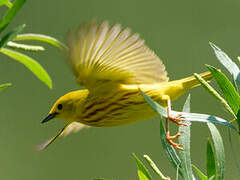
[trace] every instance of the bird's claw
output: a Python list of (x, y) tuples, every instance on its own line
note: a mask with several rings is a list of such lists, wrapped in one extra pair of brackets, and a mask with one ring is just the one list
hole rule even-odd
[(170, 145), (171, 145), (176, 149), (184, 151), (184, 150), (181, 144), (175, 143), (173, 140), (179, 137), (180, 135), (181, 137), (182, 132), (178, 132), (176, 135), (172, 136), (169, 135), (169, 132), (167, 132), (166, 137), (166, 139)]
[(184, 121), (186, 120), (179, 118), (183, 115), (182, 114), (178, 114), (178, 115), (174, 117), (170, 116), (168, 116), (168, 119), (171, 120), (171, 121), (179, 126), (188, 126), (188, 124), (182, 123), (178, 121)]

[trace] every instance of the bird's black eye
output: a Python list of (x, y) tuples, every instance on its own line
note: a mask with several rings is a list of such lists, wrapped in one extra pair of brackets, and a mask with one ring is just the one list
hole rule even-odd
[(59, 109), (57, 110), (62, 110), (63, 106), (62, 104), (58, 104), (57, 108)]

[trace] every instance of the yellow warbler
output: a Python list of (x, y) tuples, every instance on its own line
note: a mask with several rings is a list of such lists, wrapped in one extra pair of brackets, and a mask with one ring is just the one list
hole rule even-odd
[[(54, 118), (58, 118), (66, 121), (67, 125), (54, 137), (38, 147), (39, 150), (44, 149), (60, 135), (66, 135), (73, 131), (77, 131), (83, 127), (89, 126), (104, 127), (116, 126), (135, 122), (156, 117), (156, 113), (144, 100), (140, 94), (139, 89), (163, 106), (168, 108), (168, 112), (169, 116), (166, 121), (167, 138), (168, 142), (176, 148), (183, 149), (180, 145), (172, 141), (180, 135), (179, 133), (174, 136), (169, 136), (168, 119), (179, 125), (184, 125), (179, 118), (170, 116), (170, 101), (175, 100), (189, 89), (199, 85), (198, 81), (192, 76), (178, 80), (172, 81), (168, 81), (167, 73), (161, 60), (144, 44), (144, 40), (140, 39), (138, 34), (132, 34), (129, 28), (122, 30), (120, 23), (110, 27), (107, 21), (100, 24), (93, 22), (89, 25), (80, 25), (77, 32), (73, 32), (69, 35), (68, 42), (69, 49), (67, 53), (68, 57), (68, 61), (76, 77), (78, 83), (87, 88), (84, 90), (79, 90), (68, 93), (57, 100), (51, 109), (48, 115), (42, 122), (46, 122)], [(212, 77), (208, 71), (200, 75), (206, 80), (210, 80)]]

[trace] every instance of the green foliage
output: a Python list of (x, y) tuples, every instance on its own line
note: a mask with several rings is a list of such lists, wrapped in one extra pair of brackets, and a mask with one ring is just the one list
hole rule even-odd
[(215, 157), (213, 147), (212, 147), (210, 139), (208, 139), (207, 144), (207, 177), (209, 178), (214, 176), (215, 180), (216, 179), (216, 175), (217, 171), (216, 173)]
[(12, 2), (11, 4), (10, 0), (0, 0), (0, 6), (4, 5), (8, 7), (8, 8), (12, 8)]
[(216, 172), (215, 176), (217, 180), (223, 180), (224, 176), (225, 158), (224, 147), (222, 138), (219, 132), (213, 123), (209, 123), (207, 124), (211, 133), (214, 146), (215, 150), (215, 162), (216, 170), (213, 171), (217, 171)]
[[(36, 34), (20, 34), (23, 30), (25, 26), (25, 24), (23, 24), (15, 28), (4, 35), (3, 34), (0, 38), (0, 53), (2, 53), (19, 62), (23, 64), (39, 79), (43, 82), (50, 88), (52, 88), (52, 81), (50, 77), (44, 68), (34, 59), (24, 54), (14, 51), (18, 49), (19, 49), (27, 51), (41, 51), (46, 50), (41, 46), (21, 44), (14, 42), (15, 41), (30, 40), (35, 41), (39, 41), (47, 43), (58, 48), (62, 50), (66, 50), (67, 48), (65, 45), (56, 39), (52, 37), (46, 35)], [(13, 4), (8, 0), (0, 0), (0, 7), (1, 5), (5, 5), (10, 8), (9, 9), (5, 14), (1, 21), (0, 22), (0, 35), (6, 28), (10, 22), (11, 22), (25, 2), (25, 0), (15, 0)], [(8, 49), (11, 48), (15, 50)]]
[(239, 68), (232, 60), (229, 56), (213, 43), (210, 43), (210, 44), (214, 51), (219, 61), (231, 74), (233, 78), (233, 83), (222, 73), (215, 68), (211, 66), (208, 66), (209, 70), (213, 73), (214, 78), (216, 81), (221, 90), (226, 101), (230, 106), (235, 115), (234, 120), (237, 120), (238, 126), (239, 128), (240, 126), (240, 115), (239, 111), (240, 105), (240, 96), (239, 96), (237, 84), (240, 84), (240, 72)]
[(4, 47), (7, 43), (16, 37), (17, 35), (18, 34), (22, 32), (26, 25), (24, 24), (22, 25), (21, 25), (17, 27), (8, 33), (4, 36), (2, 38), (0, 42), (0, 48)]
[(166, 155), (168, 159), (176, 170), (180, 172), (181, 176), (183, 174), (182, 171), (181, 165), (181, 161), (178, 155), (177, 154), (175, 149), (167, 142), (166, 137), (166, 133), (163, 122), (162, 121), (161, 119), (160, 122), (160, 135), (162, 146)]
[(207, 162), (206, 166), (207, 172), (207, 176), (199, 170), (196, 166), (192, 165), (196, 173), (201, 179), (202, 180), (223, 180), (224, 178), (225, 157), (223, 142), (222, 138), (219, 132), (213, 123), (207, 123), (208, 126), (212, 136), (212, 140), (214, 145), (214, 149), (210, 140), (211, 139), (208, 139), (207, 144), (207, 153), (206, 151)]
[(229, 56), (218, 47), (214, 44), (210, 42), (210, 46), (212, 47), (214, 51), (216, 56), (221, 64), (233, 75), (234, 80), (238, 82), (238, 84), (240, 84), (240, 80), (239, 77), (240, 71), (238, 66), (233, 62)]
[[(183, 132), (181, 136), (178, 139), (180, 144), (182, 144), (184, 151), (179, 151), (179, 157), (182, 163), (181, 165), (182, 169), (183, 178), (187, 180), (191, 180), (193, 179), (193, 175), (191, 163), (190, 146), (190, 136), (191, 126), (190, 128), (191, 123), (188, 121), (184, 122), (189, 126), (180, 126), (179, 128), (179, 132)], [(187, 112), (190, 113), (190, 95), (189, 95), (183, 107), (183, 112)]]
[(31, 33), (27, 34), (21, 34), (17, 35), (14, 39), (14, 41), (25, 41), (29, 40), (34, 41), (41, 41), (47, 43), (60, 49), (66, 50), (68, 49), (66, 45), (54, 38), (46, 35), (40, 34), (36, 34)]
[(6, 84), (1, 84), (0, 87), (0, 91), (1, 91), (6, 88), (12, 85), (10, 84), (12, 83), (4, 83)]
[(192, 165), (192, 166), (196, 173), (201, 179), (202, 180), (208, 180), (208, 178), (205, 174), (204, 176), (204, 172), (203, 174), (195, 165)]
[[(184, 151), (176, 152), (174, 148), (170, 146), (166, 139), (166, 134), (162, 120), (160, 120), (160, 135), (163, 148), (166, 155), (171, 163), (178, 173), (179, 172), (183, 179), (187, 179), (191, 180), (195, 178), (192, 172), (192, 167), (201, 180), (224, 180), (225, 159), (225, 155), (223, 141), (221, 136), (219, 132), (213, 123), (223, 125), (232, 129), (236, 129), (233, 124), (221, 118), (215, 116), (204, 114), (190, 113), (190, 95), (186, 101), (183, 110), (183, 112), (171, 111), (171, 115), (174, 116), (181, 114), (181, 118), (185, 118), (185, 123), (189, 126), (179, 127), (179, 132), (183, 132), (179, 139), (179, 143), (183, 145)], [(196, 78), (206, 90), (218, 100), (232, 116), (238, 123), (240, 128), (240, 115), (239, 111), (240, 105), (240, 97), (238, 92), (239, 76), (239, 68), (222, 50), (212, 43), (210, 43), (211, 47), (213, 48), (216, 55), (220, 62), (226, 67), (233, 77), (233, 82), (229, 81), (226, 75), (224, 75), (221, 71), (214, 67), (209, 65), (206, 65), (209, 70), (213, 76), (222, 92), (222, 95), (219, 93), (202, 78), (198, 74), (194, 74)], [(202, 122), (206, 122), (212, 136), (212, 140), (208, 139), (207, 144), (207, 153), (206, 151), (207, 165), (206, 163), (207, 176), (202, 172), (195, 166), (191, 164), (190, 147), (190, 136), (191, 132), (190, 125), (190, 121)], [(166, 109), (154, 101), (144, 93), (140, 91), (143, 97), (148, 104), (162, 117), (167, 118), (167, 113)], [(158, 170), (162, 176), (162, 174), (158, 169), (153, 171), (158, 173)]]
[[(23, 5), (24, 4), (26, 0), (15, 0), (12, 7), (7, 11), (0, 22), (0, 35), (3, 31), (13, 19), (16, 15), (17, 13)], [(5, 0), (5, 4), (7, 3)]]
[(170, 178), (169, 177), (165, 177), (162, 172), (161, 172), (153, 161), (154, 160), (150, 160), (152, 159), (147, 155), (145, 155), (143, 156), (153, 171), (154, 172), (158, 175), (160, 179), (165, 180), (170, 180)]
[(208, 65), (207, 67), (212, 74), (217, 83), (222, 91), (223, 95), (230, 106), (235, 114), (238, 112), (240, 104), (240, 95), (239, 97), (238, 93), (232, 84), (224, 74), (214, 67)]
[[(207, 65), (207, 67), (212, 74), (218, 85), (223, 95), (223, 97), (214, 90), (207, 82), (202, 79), (201, 80), (197, 74), (195, 76), (207, 91), (211, 94), (224, 105), (226, 109), (233, 117), (233, 121), (237, 120), (238, 126), (240, 127), (239, 111), (240, 105), (240, 97), (238, 91), (238, 84), (240, 84), (239, 74), (240, 72), (239, 68), (232, 60), (229, 56), (213, 43), (210, 44), (214, 51), (216, 56), (221, 64), (229, 71), (233, 78), (232, 82), (228, 79), (226, 75), (216, 68), (212, 66)], [(213, 143), (210, 143), (209, 139), (207, 146), (207, 174), (209, 179), (213, 179), (220, 180), (224, 179), (225, 156), (224, 149), (223, 141), (219, 132), (213, 124), (209, 123), (208, 124), (212, 137)], [(229, 131), (229, 137), (232, 149), (231, 133)], [(238, 162), (235, 162), (236, 166), (238, 168)], [(210, 145), (213, 144), (214, 148)]]
[(26, 51), (44, 51), (45, 49), (45, 48), (41, 46), (31, 45), (21, 44), (14, 42), (10, 41), (6, 44), (8, 45), (6, 46), (12, 49), (18, 49)]
[(199, 75), (195, 73), (194, 74), (195, 78), (199, 81), (202, 86), (203, 87), (213, 96), (224, 105), (227, 110), (232, 116), (236, 118), (236, 116), (232, 109), (224, 98), (211, 86)]
[[(174, 118), (180, 114), (181, 114), (181, 118), (182, 118), (186, 121), (196, 122), (209, 123), (209, 122), (223, 125), (229, 127), (233, 129), (236, 129), (232, 124), (225, 120), (219, 117), (211, 115), (205, 114), (196, 113), (192, 113), (173, 111), (172, 109), (171, 114)], [(144, 98), (147, 103), (162, 117), (167, 118), (167, 112), (166, 108), (163, 107), (153, 100), (148, 96), (141, 91), (140, 92)]]
[[(179, 143), (183, 145), (184, 151), (177, 151), (167, 142), (166, 137), (166, 133), (162, 119), (157, 118), (160, 120), (160, 136), (162, 144), (163, 149), (165, 153), (172, 165), (176, 170), (182, 177), (183, 179), (192, 180), (196, 179), (193, 174), (192, 170), (192, 166), (198, 176), (203, 180), (211, 179), (212, 180), (216, 178), (218, 180), (222, 180), (224, 176), (225, 157), (223, 143), (222, 138), (220, 134), (217, 129), (211, 122), (224, 125), (228, 127), (235, 128), (230, 123), (225, 120), (218, 118), (213, 116), (193, 113), (190, 113), (190, 96), (188, 96), (183, 108), (182, 117), (188, 120), (184, 121), (188, 126), (179, 127), (179, 131), (183, 132), (179, 139)], [(207, 146), (207, 155), (206, 153), (207, 161), (207, 176), (199, 170), (196, 166), (192, 165), (191, 161), (190, 148), (190, 135), (191, 133), (190, 122), (193, 118), (194, 122), (196, 117), (200, 117), (199, 122), (207, 122), (207, 124), (211, 133), (214, 146), (214, 150), (212, 147), (209, 139)], [(153, 179), (145, 165), (133, 154), (137, 164), (138, 170), (138, 175), (140, 180), (146, 180)], [(154, 101), (147, 95), (140, 91), (142, 95), (146, 101), (159, 115), (163, 117), (167, 117), (167, 113), (165, 108), (158, 104)], [(152, 160), (146, 155), (144, 155), (145, 158), (153, 171), (158, 175), (160, 179), (170, 179), (169, 177), (165, 177), (160, 171)], [(180, 114), (180, 112), (172, 111), (170, 112), (174, 115)], [(209, 117), (214, 117), (216, 121), (214, 121)]]
[(47, 84), (49, 88), (52, 88), (52, 82), (49, 76), (45, 70), (42, 67), (39, 63), (30, 57), (21, 53), (8, 49), (4, 48), (2, 48), (1, 47), (0, 52), (14, 59), (23, 64), (31, 71), (42, 81), (46, 84)]
[(150, 174), (148, 170), (145, 166), (135, 154), (133, 152), (133, 156), (136, 162), (138, 168), (138, 172), (139, 180), (152, 180), (152, 176)]

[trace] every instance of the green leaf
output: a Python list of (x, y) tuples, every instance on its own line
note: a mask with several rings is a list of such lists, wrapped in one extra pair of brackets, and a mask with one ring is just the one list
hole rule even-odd
[(24, 4), (26, 0), (15, 0), (11, 9), (9, 9), (0, 22), (0, 33), (5, 29), (15, 16), (16, 14), (23, 5)]
[(4, 83), (6, 84), (1, 84), (0, 87), (0, 91), (1, 91), (6, 88), (12, 85), (10, 84), (12, 83)]
[(224, 74), (214, 67), (212, 66), (207, 65), (207, 67), (212, 74), (214, 78), (217, 82), (218, 85), (222, 91), (223, 94), (228, 103), (231, 107), (233, 110), (236, 115), (238, 111), (240, 106), (240, 95), (239, 97), (238, 93), (232, 84)]
[[(177, 154), (176, 153), (175, 149), (167, 142), (166, 137), (166, 132), (162, 121), (159, 117), (160, 121), (160, 135), (161, 141), (164, 151), (166, 154), (169, 160), (172, 164), (174, 168), (179, 169), (181, 175), (182, 175), (181, 168), (181, 162)], [(141, 95), (143, 96), (145, 100), (153, 109), (154, 110), (161, 116), (166, 118), (167, 117), (167, 112), (165, 108), (164, 108), (154, 101), (148, 96), (140, 90)]]
[(236, 81), (240, 84), (240, 72), (239, 68), (232, 60), (229, 56), (218, 47), (214, 44), (210, 42), (211, 43), (209, 43), (211, 47), (212, 47), (214, 51), (216, 56), (220, 62), (233, 76)]
[(0, 42), (0, 48), (4, 47), (7, 43), (17, 36), (17, 34), (18, 34), (25, 28), (25, 24), (19, 26), (18, 27), (13, 29), (12, 31), (8, 33), (4, 36), (3, 37)]
[[(179, 126), (179, 132), (183, 132), (179, 138), (178, 137), (179, 143), (180, 144), (184, 145), (183, 146), (184, 151), (179, 151), (179, 157), (181, 161), (181, 165), (183, 174), (183, 179), (188, 180), (192, 180), (193, 178), (192, 167), (191, 163), (190, 148), (190, 123), (189, 121), (185, 121), (186, 124), (188, 124), (188, 126)], [(183, 108), (183, 112), (190, 112), (190, 94), (187, 98)]]
[(48, 74), (47, 73), (39, 63), (30, 57), (23, 54), (9, 49), (3, 48), (2, 49), (1, 47), (0, 52), (14, 59), (23, 64), (31, 71), (43, 82), (50, 88), (52, 88), (52, 82)]
[(208, 177), (201, 172), (195, 165), (192, 165), (192, 166), (195, 171), (197, 175), (198, 173), (198, 175), (201, 179), (202, 180), (208, 180)]
[[(230, 147), (230, 153), (228, 154), (232, 154), (233, 160), (234, 163), (237, 170), (238, 176), (239, 178), (240, 176), (240, 167), (238, 159), (238, 149), (234, 148), (233, 145), (232, 135), (231, 132), (232, 132), (229, 128), (228, 131), (228, 135)], [(239, 138), (240, 136), (238, 136), (238, 140)]]
[(189, 94), (186, 100), (182, 110), (183, 112), (187, 112), (190, 113), (191, 109), (190, 107), (191, 103), (191, 95)]
[(194, 113), (190, 113), (180, 112), (172, 111), (172, 115), (175, 116), (177, 116), (177, 114), (181, 113), (182, 116), (181, 117), (186, 120), (189, 121), (194, 122), (209, 123), (209, 122), (222, 125), (229, 127), (235, 130), (237, 130), (232, 124), (225, 120), (219, 117), (214, 116), (206, 114)]
[(147, 95), (143, 92), (140, 90), (140, 92), (146, 102), (151, 106), (154, 111), (158, 113), (161, 117), (165, 117), (166, 118), (168, 117), (166, 108), (163, 107), (153, 100)]
[(92, 180), (106, 180), (108, 179), (102, 178), (95, 178)]
[(199, 75), (195, 73), (194, 74), (195, 78), (199, 81), (202, 86), (203, 87), (214, 97), (223, 104), (230, 114), (236, 119), (238, 118), (236, 116), (232, 109), (224, 98), (211, 86)]
[(152, 180), (152, 178), (148, 170), (145, 166), (134, 153), (132, 154), (136, 162), (138, 168), (138, 172), (139, 180)]
[(164, 121), (160, 120), (160, 135), (161, 141), (164, 151), (166, 154), (169, 160), (173, 166), (174, 168), (179, 169), (179, 171), (181, 175), (183, 174), (181, 166), (181, 161), (176, 152), (174, 148), (167, 142), (166, 137), (166, 132), (164, 127), (163, 122)]
[(225, 158), (224, 147), (222, 138), (219, 132), (213, 123), (209, 123), (207, 124), (210, 130), (212, 137), (213, 142), (215, 149), (215, 160), (217, 176), (217, 180), (223, 180), (224, 176)]
[(66, 45), (63, 43), (52, 37), (46, 35), (38, 34), (34, 34), (30, 33), (28, 34), (20, 34), (15, 37), (14, 41), (31, 40), (35, 41), (39, 41), (47, 43), (53, 46), (57, 47), (61, 49), (67, 50), (68, 49)]
[(144, 155), (145, 160), (147, 161), (149, 165), (156, 174), (163, 180), (170, 180), (170, 178), (169, 177), (165, 177), (161, 172), (156, 165), (151, 159), (148, 155)]
[(232, 77), (231, 81), (232, 79), (232, 83), (237, 92), (239, 93), (239, 90), (238, 85), (235, 79)]
[(10, 0), (0, 0), (0, 6), (5, 5), (9, 8), (13, 7), (12, 6), (12, 2), (11, 4)]
[(210, 141), (210, 139), (208, 139), (207, 144), (207, 174), (208, 178), (210, 178), (214, 176), (215, 178), (213, 179), (216, 179), (217, 174), (216, 170), (215, 159), (214, 151)]
[(7, 47), (9, 47), (15, 49), (20, 49), (26, 51), (43, 51), (45, 50), (44, 47), (40, 46), (32, 45), (21, 44), (10, 41), (7, 43)]
[[(205, 114), (193, 113), (179, 112), (171, 110), (171, 115), (174, 116), (178, 116), (180, 113), (181, 115), (180, 119), (181, 118), (185, 119), (186, 121), (197, 122), (207, 123), (209, 122), (223, 125), (231, 128), (236, 130), (236, 129), (232, 124), (225, 120), (221, 118), (214, 116)], [(141, 95), (143, 96), (145, 100), (153, 109), (156, 112), (161, 116), (166, 118), (167, 117), (167, 112), (166, 108), (163, 107), (153, 100), (148, 96), (140, 90)]]

